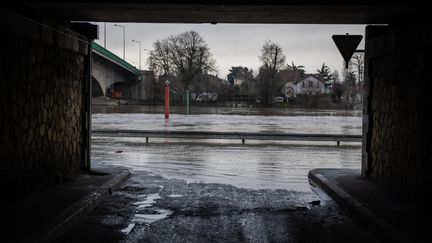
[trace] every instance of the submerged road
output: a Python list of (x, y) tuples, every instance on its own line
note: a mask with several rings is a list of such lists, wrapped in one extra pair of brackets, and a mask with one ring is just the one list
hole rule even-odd
[(348, 217), (323, 193), (303, 192), (297, 192), (279, 189), (245, 189), (226, 184), (208, 183), (187, 183), (183, 180), (166, 178), (149, 172), (135, 172), (130, 180), (106, 201), (102, 203), (92, 212), (83, 218), (56, 241), (59, 242), (379, 242), (374, 235), (355, 223)]
[[(339, 147), (326, 144), (297, 144), (248, 142), (245, 146), (224, 141), (172, 141), (168, 139), (155, 140), (148, 144), (142, 138), (95, 138), (92, 142), (92, 164), (125, 167), (132, 171), (132, 178), (110, 197), (66, 232), (56, 242), (345, 242), (379, 242), (372, 233), (360, 226), (340, 210), (327, 195), (308, 185), (307, 172), (314, 168), (360, 168), (361, 146), (344, 144)], [(104, 114), (93, 114), (93, 128), (97, 130), (120, 129), (179, 131), (247, 132), (276, 133), (361, 134), (361, 112), (294, 110), (275, 110), (269, 111), (249, 110), (258, 113), (239, 115), (237, 110), (223, 110), (229, 114), (202, 114), (190, 115), (172, 114), (170, 121), (163, 121), (161, 114), (144, 114), (126, 110), (122, 113)]]

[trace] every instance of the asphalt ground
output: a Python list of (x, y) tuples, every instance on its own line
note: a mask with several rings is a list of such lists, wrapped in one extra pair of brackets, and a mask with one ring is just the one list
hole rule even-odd
[(348, 216), (329, 198), (325, 195), (277, 189), (263, 189), (257, 190), (240, 188), (225, 184), (211, 183), (190, 183), (174, 178), (167, 178), (148, 172), (132, 173), (131, 178), (108, 198), (87, 215), (83, 217), (54, 242), (380, 242), (376, 235)]

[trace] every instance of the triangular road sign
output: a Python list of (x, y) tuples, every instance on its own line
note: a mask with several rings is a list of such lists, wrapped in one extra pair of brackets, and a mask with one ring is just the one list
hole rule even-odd
[(349, 61), (356, 50), (363, 37), (362, 35), (350, 35), (346, 34), (348, 35), (333, 35), (332, 38), (337, 47), (346, 63), (346, 68), (348, 68), (348, 65)]

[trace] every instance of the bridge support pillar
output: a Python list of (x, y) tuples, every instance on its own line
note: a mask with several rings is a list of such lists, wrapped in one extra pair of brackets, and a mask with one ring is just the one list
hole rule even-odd
[(32, 19), (10, 10), (0, 8), (0, 15), (2, 31), (0, 54), (0, 90), (4, 91), (0, 97), (0, 131), (4, 131), (0, 137), (0, 161), (8, 161), (1, 164), (0, 183), (6, 185), (4, 193), (12, 199), (34, 191), (45, 186), (71, 180), (81, 172), (89, 168), (90, 162), (89, 142), (90, 130), (90, 104), (87, 99), (90, 95), (90, 86), (89, 45), (92, 39), (84, 33), (78, 34), (73, 25), (65, 24), (56, 21), (52, 22), (48, 19)]
[(413, 196), (420, 201), (426, 200), (432, 189), (432, 181), (430, 177), (432, 159), (429, 140), (432, 134), (432, 98), (430, 90), (430, 68), (432, 64), (432, 31), (428, 20), (420, 15), (414, 19), (407, 18), (385, 26), (367, 26), (366, 30), (365, 51), (365, 95), (363, 133), (363, 160), (362, 167), (363, 175), (383, 181), (402, 193)]

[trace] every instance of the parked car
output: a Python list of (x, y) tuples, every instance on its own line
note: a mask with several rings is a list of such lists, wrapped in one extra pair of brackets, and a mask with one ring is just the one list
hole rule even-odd
[(276, 96), (278, 97), (273, 97), (272, 103), (283, 103), (284, 102), (284, 98), (281, 96)]
[(195, 101), (199, 102), (216, 101), (217, 99), (218, 98), (217, 93), (213, 92), (214, 93), (208, 92), (202, 92), (204, 93), (199, 94)]

